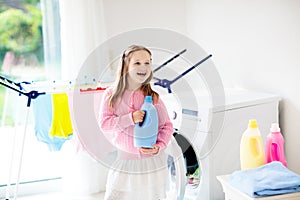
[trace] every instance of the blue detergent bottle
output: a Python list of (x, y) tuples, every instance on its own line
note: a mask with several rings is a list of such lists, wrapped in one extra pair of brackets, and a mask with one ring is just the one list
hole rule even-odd
[(155, 144), (157, 139), (158, 127), (158, 116), (157, 111), (155, 107), (152, 103), (152, 96), (146, 96), (144, 100), (144, 102), (141, 108), (141, 110), (145, 111), (145, 114), (143, 122), (137, 123), (136, 124), (134, 130), (134, 146), (136, 147), (153, 148), (152, 144)]

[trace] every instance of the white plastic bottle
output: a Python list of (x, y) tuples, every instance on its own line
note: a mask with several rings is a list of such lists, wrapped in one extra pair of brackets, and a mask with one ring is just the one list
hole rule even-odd
[(241, 168), (242, 170), (254, 168), (258, 167), (265, 164), (265, 158), (264, 147), (262, 142), (262, 138), (256, 120), (252, 119), (253, 120), (249, 120), (248, 127), (243, 134), (241, 139), (240, 146), (240, 160)]

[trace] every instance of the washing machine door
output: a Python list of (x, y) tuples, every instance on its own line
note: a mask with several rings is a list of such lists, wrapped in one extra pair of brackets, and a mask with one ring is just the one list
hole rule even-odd
[(167, 198), (170, 199), (175, 199), (180, 200), (184, 199), (186, 183), (186, 168), (184, 159), (181, 148), (178, 144), (174, 137), (172, 137), (170, 142), (165, 151), (168, 155), (172, 157), (173, 161), (172, 159), (175, 169), (175, 175), (176, 173), (174, 187), (173, 187), (171, 192), (170, 190), (170, 195), (174, 197)]

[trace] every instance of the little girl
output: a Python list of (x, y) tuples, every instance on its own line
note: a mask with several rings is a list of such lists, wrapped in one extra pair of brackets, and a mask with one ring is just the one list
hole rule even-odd
[[(104, 200), (157, 200), (166, 198), (166, 190), (168, 182), (167, 157), (164, 151), (170, 140), (173, 133), (173, 127), (164, 104), (157, 93), (151, 89), (150, 82), (153, 76), (151, 66), (152, 59), (150, 50), (142, 46), (132, 45), (123, 53), (119, 67), (115, 83), (113, 87), (107, 88), (103, 96), (103, 102), (101, 106), (100, 117), (100, 127), (111, 143), (117, 147), (119, 156), (109, 171)], [(157, 142), (153, 144), (153, 148), (140, 148), (134, 147), (133, 136), (134, 128), (135, 124), (143, 121), (145, 112), (140, 110), (146, 95), (152, 95), (153, 103), (157, 110), (159, 124)]]

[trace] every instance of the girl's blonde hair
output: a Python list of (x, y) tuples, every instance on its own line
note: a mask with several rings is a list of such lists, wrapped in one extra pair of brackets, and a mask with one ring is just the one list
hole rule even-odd
[[(126, 84), (128, 71), (128, 67), (131, 57), (132, 53), (134, 52), (143, 50), (149, 53), (149, 54), (151, 58), (152, 54), (150, 50), (143, 46), (136, 45), (132, 45), (127, 48), (124, 52), (121, 59), (118, 67), (118, 71), (116, 79), (114, 84), (113, 87), (112, 95), (110, 97), (110, 107), (114, 107), (115, 104), (118, 98), (121, 97), (126, 88)], [(142, 83), (140, 90), (142, 90), (144, 95), (146, 96), (148, 95), (152, 96), (154, 104), (158, 101), (159, 96), (156, 92), (152, 90), (150, 83), (153, 77), (153, 72), (151, 69), (151, 73), (150, 75), (144, 83)]]

